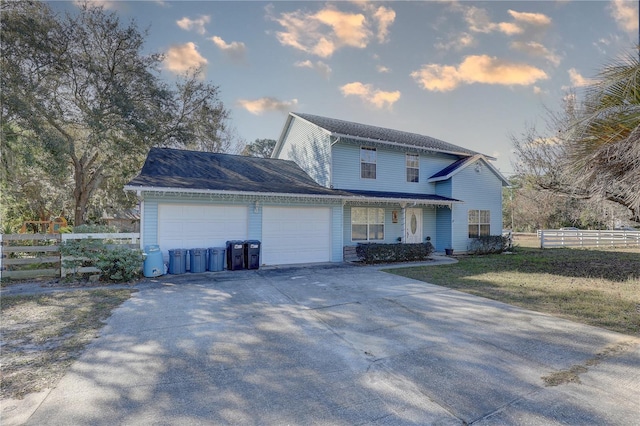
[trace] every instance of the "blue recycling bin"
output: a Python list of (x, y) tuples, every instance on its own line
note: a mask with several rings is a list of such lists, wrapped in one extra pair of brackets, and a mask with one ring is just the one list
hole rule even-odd
[(208, 249), (208, 270), (216, 272), (219, 271), (223, 271), (225, 266), (225, 251), (226, 253), (225, 247), (214, 247)]
[(190, 273), (201, 273), (206, 271), (207, 263), (207, 258), (206, 260), (207, 253), (207, 249), (201, 248), (189, 249), (190, 257), (189, 255), (190, 261)]
[(155, 277), (160, 276), (164, 274), (164, 264), (163, 260), (162, 253), (158, 245), (147, 245), (144, 249), (143, 275), (146, 277)]
[(169, 252), (169, 274), (182, 274), (186, 273), (187, 250), (181, 249), (170, 249)]

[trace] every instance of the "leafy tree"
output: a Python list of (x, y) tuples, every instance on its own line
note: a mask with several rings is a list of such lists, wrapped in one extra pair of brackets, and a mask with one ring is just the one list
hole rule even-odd
[(597, 204), (604, 200), (616, 203), (629, 209), (632, 220), (640, 221), (640, 63), (634, 55), (623, 60), (606, 66), (592, 85), (587, 88), (584, 102), (578, 102), (575, 93), (569, 93), (565, 98), (564, 111), (557, 113), (548, 111), (546, 132), (540, 132), (532, 125), (521, 136), (512, 138), (517, 157), (514, 167), (521, 178), (539, 189), (581, 200), (591, 200)]
[(267, 158), (270, 157), (277, 142), (276, 140), (270, 139), (256, 139), (253, 143), (247, 144), (242, 152), (242, 155)]
[[(78, 225), (84, 223), (90, 205), (100, 207), (100, 203), (131, 204), (122, 190), (122, 184), (138, 171), (150, 146), (170, 146), (221, 152), (229, 143), (227, 128), (228, 112), (218, 98), (218, 88), (203, 81), (201, 70), (189, 70), (172, 87), (160, 79), (161, 54), (144, 55), (143, 46), (146, 34), (139, 31), (133, 22), (123, 26), (115, 13), (107, 12), (101, 7), (84, 4), (77, 14), (55, 15), (45, 3), (30, 1), (3, 2), (0, 29), (2, 34), (1, 81), (2, 122), (28, 131), (28, 136), (11, 146), (14, 158), (23, 155), (24, 143), (34, 144), (42, 158), (40, 166), (48, 164), (72, 178), (65, 188), (73, 208), (73, 224)], [(42, 167), (43, 179), (53, 186), (58, 175)], [(3, 140), (8, 127), (2, 126)]]

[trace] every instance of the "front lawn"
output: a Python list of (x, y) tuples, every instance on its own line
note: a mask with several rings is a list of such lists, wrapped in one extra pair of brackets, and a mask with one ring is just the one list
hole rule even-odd
[(393, 269), (388, 272), (478, 295), (536, 311), (543, 312), (634, 336), (640, 336), (640, 250), (595, 250), (518, 248), (516, 253), (478, 256), (461, 256), (457, 264)]

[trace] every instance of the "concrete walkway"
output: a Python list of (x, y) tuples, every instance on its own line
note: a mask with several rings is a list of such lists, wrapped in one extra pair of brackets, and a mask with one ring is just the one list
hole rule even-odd
[[(191, 425), (252, 424), (282, 425), (333, 424), (341, 425), (466, 424), (573, 424), (640, 425), (640, 343), (637, 339), (382, 272), (380, 268), (342, 265), (166, 276), (136, 294), (115, 311), (101, 335), (28, 418), (27, 425), (187, 424)], [(542, 377), (564, 372), (575, 381), (547, 388)]]

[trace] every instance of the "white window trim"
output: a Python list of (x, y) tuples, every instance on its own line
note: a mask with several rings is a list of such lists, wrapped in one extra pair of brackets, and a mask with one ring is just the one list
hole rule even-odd
[[(491, 235), (491, 210), (473, 209), (469, 209), (467, 215), (468, 220), (467, 233), (468, 238), (478, 238), (482, 237), (481, 232), (481, 226), (485, 225), (489, 226), (489, 231), (488, 236)], [(471, 223), (469, 219), (469, 214), (472, 212), (477, 212), (478, 219), (477, 223)], [(469, 226), (477, 226), (477, 236), (469, 236)], [(482, 212), (486, 212), (487, 216), (488, 222), (481, 222)]]
[[(384, 241), (386, 236), (385, 232), (386, 224), (386, 213), (384, 208), (378, 207), (351, 207), (350, 234), (351, 242), (363, 243)], [(353, 226), (354, 225), (353, 218), (354, 218), (353, 211), (355, 209), (365, 209), (367, 212), (366, 217), (367, 215), (367, 231), (366, 233), (367, 239), (363, 239), (353, 240)], [(381, 239), (373, 240), (369, 239), (369, 225), (382, 225), (382, 230), (383, 238)], [(369, 210), (371, 209), (382, 210), (382, 223), (369, 223)], [(354, 223), (357, 225), (366, 225), (363, 223)]]
[[(407, 183), (419, 183), (420, 181), (420, 156), (419, 154), (411, 153), (406, 153), (405, 158), (405, 178)], [(417, 170), (417, 181), (409, 181), (406, 175), (409, 170), (409, 169), (413, 169)], [(416, 157), (417, 161), (417, 167), (410, 167), (409, 164), (409, 159), (410, 155), (412, 157)]]
[[(359, 173), (360, 179), (367, 180), (376, 180), (377, 178), (377, 148), (373, 147), (365, 146), (360, 146), (359, 153), (359, 166), (360, 164)], [(374, 164), (376, 172), (375, 171), (375, 176), (374, 178), (364, 177), (363, 178), (362, 171), (362, 164)], [(375, 157), (376, 157), (374, 162), (367, 162), (363, 161), (362, 156), (362, 149), (372, 151), (375, 153)]]

